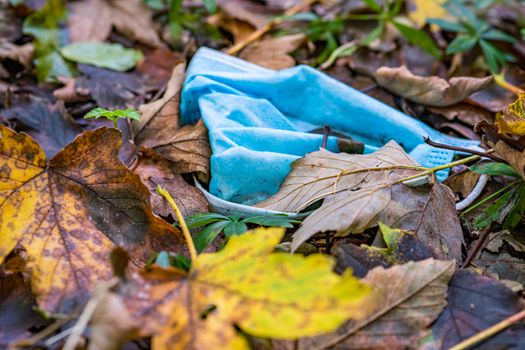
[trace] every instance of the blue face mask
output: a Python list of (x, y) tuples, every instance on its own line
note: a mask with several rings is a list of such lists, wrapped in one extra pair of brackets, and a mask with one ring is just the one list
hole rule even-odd
[[(431, 167), (449, 163), (455, 155), (454, 151), (434, 148), (424, 143), (424, 136), (430, 137), (433, 141), (466, 148), (476, 147), (479, 142), (460, 139), (445, 135), (419, 121), (320, 72), (310, 67), (303, 65), (280, 71), (267, 69), (207, 48), (201, 48), (191, 61), (182, 93), (181, 112), (181, 124), (192, 124), (202, 117), (208, 129), (212, 151), (210, 192), (219, 198), (239, 203), (254, 204), (277, 192), (281, 184), (290, 171), (290, 163), (308, 153), (318, 150), (323, 141), (323, 135), (311, 132), (326, 126), (354, 140), (364, 143), (363, 153), (370, 153), (390, 140), (396, 140), (420, 165)], [(330, 135), (325, 147), (332, 152), (340, 152), (341, 139)], [(441, 180), (447, 176), (446, 170), (437, 174)]]

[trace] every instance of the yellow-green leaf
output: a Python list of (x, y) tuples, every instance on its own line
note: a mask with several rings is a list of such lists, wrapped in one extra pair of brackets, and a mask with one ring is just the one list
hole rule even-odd
[(507, 134), (521, 136), (525, 135), (525, 113), (524, 106), (525, 94), (520, 94), (518, 99), (511, 104), (505, 109), (501, 113), (497, 113), (495, 122), (498, 127), (498, 132), (501, 134)]
[(422, 28), (426, 23), (428, 18), (442, 18), (446, 17), (447, 13), (446, 9), (442, 6), (447, 0), (409, 0), (408, 5), (408, 10), (409, 18), (415, 23), (417, 28)]
[(153, 334), (153, 350), (174, 349), (248, 349), (247, 342), (235, 332), (234, 324), (246, 332), (255, 336), (289, 339), (316, 335), (332, 331), (349, 318), (358, 318), (365, 313), (369, 303), (365, 302), (369, 288), (352, 276), (350, 270), (341, 276), (332, 272), (333, 260), (329, 257), (322, 255), (303, 256), (273, 251), (284, 235), (284, 229), (272, 228), (252, 231), (231, 238), (224, 249), (217, 253), (199, 255), (189, 273), (174, 269), (163, 269), (156, 267), (133, 281), (125, 296), (126, 302), (133, 314), (142, 319), (146, 334)]

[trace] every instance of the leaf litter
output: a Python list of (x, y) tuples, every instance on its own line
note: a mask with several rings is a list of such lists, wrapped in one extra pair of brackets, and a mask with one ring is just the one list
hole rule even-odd
[[(380, 1), (214, 1), (147, 0), (27, 1), (0, 0), (0, 348), (22, 348), (111, 350), (122, 349), (449, 349), (523, 349), (523, 318), (525, 178), (524, 43), (525, 8), (521, 2), (440, 0)], [(256, 207), (298, 214), (301, 218), (216, 211), (201, 191), (213, 177), (213, 156), (205, 123), (183, 125), (179, 110), (187, 63), (201, 45), (237, 53), (239, 57), (265, 67), (283, 69), (306, 63), (448, 134), (481, 140), (481, 148), (472, 156), (453, 159), (450, 178), (439, 183), (434, 170), (420, 167), (397, 142), (385, 139), (380, 149), (369, 154), (337, 153), (321, 148), (295, 161), (278, 192)], [(470, 200), (465, 209), (457, 203)]]

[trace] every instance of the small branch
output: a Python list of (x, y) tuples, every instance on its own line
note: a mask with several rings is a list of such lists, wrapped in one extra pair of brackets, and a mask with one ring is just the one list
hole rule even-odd
[[(258, 40), (276, 26), (280, 24), (284, 21), (282, 17), (279, 17), (272, 20), (265, 25), (254, 32), (245, 39), (236, 44), (227, 50), (226, 53), (230, 55), (235, 55), (243, 49), (248, 45)], [(304, 10), (304, 9), (318, 1), (319, 0), (302, 0), (304, 1), (294, 6), (293, 6), (284, 13), (284, 17), (292, 16)]]
[(480, 342), (485, 340), (491, 337), (517, 322), (525, 318), (525, 309), (519, 312), (486, 329), (478, 333), (473, 336), (468, 338), (449, 349), (451, 350), (465, 350)]
[(492, 225), (488, 225), (487, 227), (483, 229), (480, 236), (478, 240), (473, 248), (469, 253), (465, 261), (461, 267), (461, 269), (464, 269), (468, 267), (477, 255), (480, 250), (484, 244), (491, 230)]
[(323, 128), (323, 135), (322, 146), (320, 146), (324, 149), (326, 149), (328, 137), (331, 130), (330, 126), (326, 125)]
[(483, 157), (489, 158), (497, 162), (508, 163), (503, 159), (501, 158), (491, 154), (488, 152), (482, 152), (465, 148), (447, 145), (446, 144), (438, 143), (433, 141), (429, 138), (428, 137), (424, 137), (424, 142), (434, 147), (439, 148), (452, 150), (462, 152), (469, 153)]
[(197, 257), (197, 253), (192, 237), (184, 219), (183, 216), (175, 202), (169, 193), (169, 192), (160, 186), (157, 186), (157, 191), (160, 195), (166, 199), (174, 211), (181, 227), (187, 245), (189, 250), (190, 256), (192, 262), (196, 261)]

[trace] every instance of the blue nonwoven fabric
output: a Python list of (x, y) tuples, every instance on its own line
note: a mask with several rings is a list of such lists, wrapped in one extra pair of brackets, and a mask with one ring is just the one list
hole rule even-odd
[[(454, 151), (434, 148), (424, 143), (423, 137), (428, 136), (434, 141), (466, 148), (478, 146), (478, 142), (456, 138), (441, 133), (421, 122), (308, 66), (301, 65), (288, 69), (276, 71), (262, 67), (208, 48), (200, 48), (192, 59), (183, 88), (181, 102), (181, 124), (193, 124), (201, 117), (208, 130), (212, 151), (210, 192), (219, 198), (243, 204), (254, 204), (277, 192), (281, 184), (290, 171), (290, 163), (308, 153), (318, 150), (322, 143), (323, 135), (308, 132), (327, 125), (337, 131), (365, 144), (364, 153), (372, 152), (394, 138), (420, 165), (431, 167), (448, 163), (454, 156)], [(339, 152), (337, 138), (330, 136), (326, 148), (334, 152)], [(437, 173), (442, 178), (447, 176), (447, 171)]]

